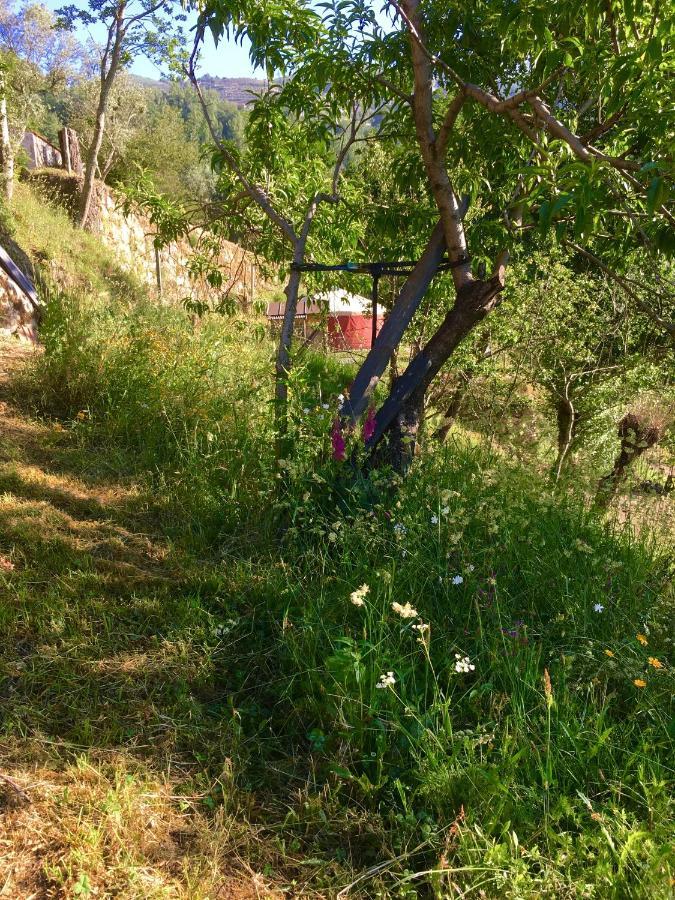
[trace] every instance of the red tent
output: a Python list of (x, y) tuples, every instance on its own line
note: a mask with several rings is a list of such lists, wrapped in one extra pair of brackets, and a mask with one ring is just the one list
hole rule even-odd
[[(299, 300), (297, 311), (297, 318), (312, 323), (316, 329), (321, 325), (322, 319), (326, 321), (329, 348), (337, 350), (358, 349), (370, 349), (372, 337), (372, 301), (359, 295), (351, 294), (340, 288), (306, 299)], [(270, 303), (266, 313), (273, 322), (283, 319), (285, 303)], [(378, 314), (377, 325), (378, 333), (383, 323), (383, 317)]]

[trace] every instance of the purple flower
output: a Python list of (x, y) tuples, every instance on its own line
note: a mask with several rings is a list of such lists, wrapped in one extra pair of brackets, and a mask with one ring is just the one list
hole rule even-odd
[(333, 452), (333, 459), (337, 461), (345, 461), (346, 442), (342, 433), (340, 421), (338, 417), (336, 417), (333, 423), (331, 435)]
[(373, 436), (375, 432), (376, 425), (375, 410), (374, 406), (370, 406), (368, 410), (366, 417), (363, 424), (362, 434), (364, 443), (368, 443)]

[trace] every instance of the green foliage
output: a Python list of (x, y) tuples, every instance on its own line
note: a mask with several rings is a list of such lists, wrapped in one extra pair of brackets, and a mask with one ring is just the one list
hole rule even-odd
[[(78, 702), (77, 712), (61, 703), (46, 704), (41, 726), (88, 746), (142, 740), (154, 721), (171, 721), (172, 746), (197, 756), (205, 779), (218, 776), (224, 755), (231, 759), (237, 790), (270, 799), (261, 816), (282, 838), (283, 858), (332, 859), (338, 836), (351, 835), (343, 862), (363, 874), (384, 857), (394, 860), (388, 870), (367, 875), (362, 896), (408, 896), (409, 890), (468, 891), (487, 885), (495, 896), (661, 896), (669, 883), (668, 838), (672, 834), (667, 784), (670, 753), (672, 560), (656, 543), (604, 523), (574, 495), (552, 498), (548, 483), (506, 456), (457, 439), (445, 450), (423, 458), (405, 484), (382, 472), (366, 479), (331, 459), (330, 432), (338, 393), (354, 374), (339, 362), (308, 354), (296, 360), (291, 383), (291, 427), (301, 434), (303, 451), (288, 461), (290, 491), (279, 497), (274, 479), (268, 352), (246, 324), (215, 318), (195, 334), (180, 313), (144, 306), (103, 308), (62, 296), (51, 301), (44, 327), (46, 349), (32, 374), (43, 412), (58, 413), (62, 434), (92, 460), (120, 453), (116, 464), (149, 481), (156, 523), (180, 551), (214, 559), (213, 568), (162, 600), (106, 608), (112, 633), (162, 628), (166, 647), (181, 645), (184, 663), (154, 696), (149, 720), (129, 711), (142, 700), (128, 685), (116, 697), (116, 728), (97, 715), (104, 696), (88, 687), (66, 653), (57, 667), (37, 667), (23, 689), (22, 728), (34, 721), (31, 696), (51, 697), (55, 677)], [(336, 869), (313, 875), (314, 887), (346, 882)], [(103, 609), (86, 598), (81, 613), (92, 628)], [(296, 801), (293, 787), (310, 777), (311, 788)], [(288, 526), (277, 544), (274, 510)], [(284, 823), (274, 817), (277, 800), (282, 800)]]

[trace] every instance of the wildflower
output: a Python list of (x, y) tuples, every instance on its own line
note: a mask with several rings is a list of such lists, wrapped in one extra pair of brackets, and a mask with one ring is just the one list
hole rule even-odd
[(367, 444), (374, 435), (376, 428), (375, 408), (372, 405), (368, 410), (366, 417), (363, 424), (362, 433), (364, 444)]
[(471, 564), (469, 564), (466, 568), (467, 572), (471, 573), (475, 571), (475, 565)]
[(333, 423), (331, 435), (333, 451), (333, 459), (337, 461), (344, 461), (345, 457), (345, 452), (346, 446), (344, 437), (342, 432), (339, 418), (336, 417)]
[(444, 506), (441, 510), (441, 514), (444, 516), (446, 516), (449, 514), (449, 510), (450, 511), (448, 506)]
[(368, 585), (364, 583), (363, 585), (351, 593), (350, 598), (351, 603), (359, 608), (365, 604), (365, 597), (369, 592), (370, 589)]
[(61, 433), (65, 431), (65, 429), (62, 423), (58, 422), (55, 422), (53, 426), (53, 430), (57, 432)]
[(81, 422), (85, 420), (87, 418), (87, 414), (86, 411), (82, 410), (76, 414), (76, 419)]
[(310, 409), (307, 407), (306, 406), (303, 410), (303, 413), (306, 415), (310, 413)]
[(328, 410), (329, 409), (329, 405), (328, 403), (324, 403), (323, 402), (322, 407), (324, 410)]
[(604, 605), (600, 603), (596, 603), (593, 608), (596, 613), (602, 613), (605, 609)]
[(386, 689), (387, 687), (391, 687), (396, 684), (396, 680), (392, 671), (390, 671), (385, 674), (381, 674), (378, 683), (374, 686), (378, 689)]
[(550, 708), (553, 702), (553, 694), (551, 681), (549, 673), (547, 668), (545, 668), (543, 677), (544, 687), (544, 692), (547, 704)]
[(433, 516), (432, 514), (430, 521), (432, 525), (437, 525), (439, 521), (438, 516), (434, 514)]
[(648, 662), (653, 668), (658, 669), (663, 668), (663, 663), (657, 658), (649, 656), (648, 658)]
[(15, 569), (15, 565), (11, 561), (11, 560), (4, 556), (0, 556), (0, 570), (7, 571), (12, 571)]
[(636, 638), (641, 645), (646, 646), (648, 645), (648, 641), (645, 635), (641, 633), (636, 634)]
[(611, 658), (614, 658), (615, 655), (613, 651), (609, 649), (605, 649), (604, 651), (605, 655)]
[(456, 673), (468, 673), (475, 670), (475, 665), (472, 664), (469, 657), (467, 656), (462, 657), (460, 653), (455, 653), (455, 663), (454, 667)]
[(345, 400), (344, 394), (340, 393), (337, 398), (338, 408), (338, 410), (342, 410)]
[(639, 688), (643, 688), (646, 687), (646, 681), (640, 678), (636, 678), (633, 682), (635, 686)]
[(413, 608), (409, 602), (404, 605), (394, 602), (391, 609), (404, 619), (410, 619), (418, 616), (418, 612)]
[(401, 537), (405, 535), (407, 531), (406, 526), (401, 523), (396, 523), (393, 527), (395, 533), (397, 537)]
[(452, 584), (455, 585), (460, 585), (464, 582), (463, 576), (459, 575), (455, 575), (452, 579)]
[(429, 630), (430, 627), (428, 623), (420, 622), (412, 626), (413, 629), (419, 631), (420, 634), (422, 634)]

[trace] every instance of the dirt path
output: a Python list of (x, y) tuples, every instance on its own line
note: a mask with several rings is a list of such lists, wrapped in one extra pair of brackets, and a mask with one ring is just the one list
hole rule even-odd
[(202, 649), (207, 624), (192, 591), (200, 567), (173, 548), (157, 525), (146, 489), (112, 464), (104, 449), (92, 450), (78, 433), (78, 424), (36, 419), (15, 402), (16, 376), (38, 350), (14, 343), (0, 344), (0, 897), (15, 900), (80, 897), (153, 898), (245, 898), (279, 896), (248, 863), (243, 863), (241, 847), (257, 843), (255, 830), (235, 813), (212, 815), (201, 802), (209, 789), (186, 746), (202, 727), (194, 698), (210, 670)]

